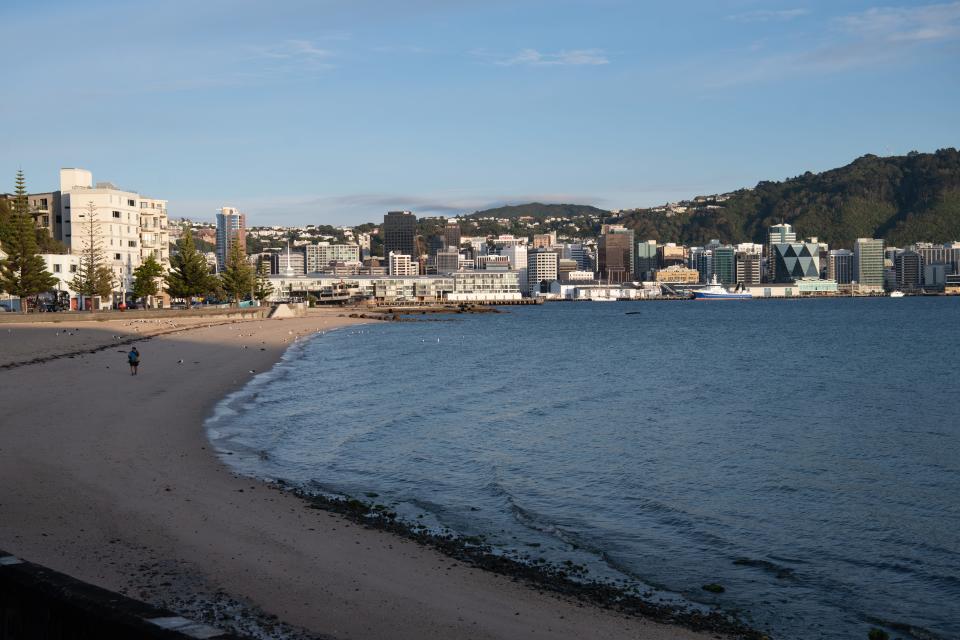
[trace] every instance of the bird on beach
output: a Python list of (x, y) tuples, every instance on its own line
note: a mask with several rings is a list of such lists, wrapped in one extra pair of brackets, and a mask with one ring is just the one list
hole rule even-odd
[(248, 372), (252, 374), (256, 372), (255, 371), (254, 369), (250, 369)]
[(183, 359), (179, 359), (181, 360), (178, 360), (178, 364), (183, 364)]

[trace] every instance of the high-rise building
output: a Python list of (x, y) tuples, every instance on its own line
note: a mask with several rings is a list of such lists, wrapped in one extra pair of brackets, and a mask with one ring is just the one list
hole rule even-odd
[(884, 284), (884, 243), (883, 239), (858, 238), (854, 247), (854, 281), (865, 287), (882, 288)]
[(608, 283), (622, 283), (632, 280), (634, 271), (634, 231), (618, 225), (604, 225), (603, 232), (599, 238), (598, 249), (598, 268), (601, 280)]
[(894, 259), (896, 282), (897, 287), (903, 290), (916, 290), (922, 287), (922, 283), (924, 262), (919, 253), (911, 250), (906, 250), (897, 254)]
[(713, 256), (713, 273), (719, 282), (728, 285), (737, 283), (736, 254), (735, 247), (727, 245), (728, 246), (718, 246), (712, 250)]
[(797, 237), (792, 225), (784, 223), (771, 226), (768, 230), (767, 255), (767, 263), (768, 271), (767, 276), (769, 281), (775, 282), (776, 273), (774, 245), (779, 244), (788, 244), (795, 243)]
[(820, 278), (819, 253), (819, 245), (810, 243), (774, 243), (773, 248), (773, 283), (789, 283), (801, 278)]
[(216, 250), (218, 269), (223, 271), (234, 246), (239, 247), (241, 254), (246, 256), (246, 231), (245, 214), (240, 213), (236, 208), (222, 206), (217, 215)]
[(436, 254), (435, 259), (436, 270), (438, 274), (444, 274), (453, 273), (459, 270), (460, 253), (457, 247), (451, 246), (441, 250)]
[(548, 290), (551, 282), (558, 280), (558, 254), (550, 249), (535, 249), (527, 253), (527, 283), (528, 292), (532, 294)]
[(634, 264), (635, 278), (639, 281), (648, 281), (653, 280), (653, 275), (657, 268), (657, 242), (654, 240), (647, 240), (642, 242), (638, 242), (635, 249)]
[(657, 247), (658, 263), (658, 267), (663, 268), (675, 265), (683, 266), (687, 262), (688, 252), (687, 247), (673, 243), (666, 243)]
[(453, 248), (459, 250), (461, 243), (461, 230), (458, 223), (452, 220), (448, 220), (444, 228), (442, 233), (445, 243), (445, 248)]
[(529, 292), (527, 277), (528, 261), (528, 250), (526, 246), (521, 244), (510, 244), (500, 249), (500, 255), (508, 258), (511, 269), (518, 271), (518, 276), (520, 289), (523, 294), (528, 294)]
[(736, 283), (746, 285), (755, 285), (761, 282), (762, 251), (742, 250), (738, 248), (735, 259), (736, 263)]
[(839, 284), (850, 284), (854, 279), (853, 272), (854, 274), (853, 252), (848, 250), (841, 249), (829, 251), (826, 274), (827, 279), (836, 281)]
[(591, 270), (590, 261), (583, 243), (566, 243), (562, 245), (561, 258), (575, 260), (577, 264), (577, 270), (586, 271)]
[(384, 247), (384, 255), (389, 256), (390, 252), (409, 256), (415, 261), (419, 255), (416, 244), (417, 219), (413, 213), (408, 211), (392, 211), (385, 214), (382, 228)]

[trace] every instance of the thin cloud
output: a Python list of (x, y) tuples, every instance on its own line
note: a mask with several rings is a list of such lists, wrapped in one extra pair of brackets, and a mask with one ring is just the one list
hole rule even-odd
[(272, 61), (280, 64), (291, 65), (314, 69), (326, 69), (336, 67), (330, 60), (338, 56), (334, 50), (319, 47), (311, 40), (290, 39), (275, 45), (262, 47), (256, 47), (252, 49), (253, 57), (266, 61)]
[(759, 10), (746, 12), (727, 16), (726, 19), (731, 21), (748, 23), (759, 22), (784, 22), (793, 20), (810, 14), (810, 10), (803, 8), (795, 8), (797, 9), (774, 10)]
[(601, 49), (584, 49), (564, 50), (554, 53), (545, 53), (535, 49), (530, 48), (522, 50), (513, 56), (500, 56), (488, 54), (482, 51), (475, 51), (474, 54), (487, 59), (497, 66), (522, 66), (537, 67), (560, 66), (596, 66), (609, 64), (610, 61), (605, 51)]
[(960, 1), (928, 5), (917, 7), (891, 7), (875, 8), (835, 18), (825, 24), (820, 38), (810, 38), (814, 45), (809, 48), (759, 55), (735, 61), (726, 68), (715, 71), (704, 83), (710, 88), (721, 88), (779, 79), (798, 74), (829, 74), (882, 65), (897, 64), (902, 65), (915, 64), (923, 50), (929, 51), (931, 47), (960, 40)]

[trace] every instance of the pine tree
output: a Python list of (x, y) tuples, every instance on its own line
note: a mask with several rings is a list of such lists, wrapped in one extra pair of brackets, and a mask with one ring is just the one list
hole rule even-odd
[(246, 259), (238, 244), (234, 243), (231, 248), (224, 270), (221, 274), (221, 282), (224, 290), (231, 302), (238, 302), (253, 291), (255, 279), (253, 269)]
[(185, 299), (189, 302), (193, 297), (205, 294), (215, 288), (214, 278), (210, 274), (209, 268), (204, 256), (196, 250), (191, 232), (187, 230), (180, 241), (178, 252), (171, 256), (171, 268), (165, 279), (168, 292), (172, 297)]
[[(79, 255), (79, 261), (76, 273), (70, 284), (70, 288), (77, 292), (83, 298), (106, 297), (111, 295), (113, 290), (113, 274), (105, 262), (102, 247), (102, 241), (98, 232), (96, 216), (96, 207), (93, 202), (88, 202), (86, 213), (77, 215), (78, 221), (74, 226), (74, 230), (80, 227), (83, 246)], [(90, 310), (93, 311), (94, 305), (90, 304)]]
[(254, 298), (262, 303), (268, 299), (274, 292), (274, 288), (268, 277), (268, 267), (261, 257), (258, 261), (256, 280), (254, 287)]
[(150, 298), (157, 295), (159, 288), (158, 279), (164, 275), (164, 271), (163, 267), (151, 253), (142, 264), (134, 270), (134, 281), (132, 291), (136, 299), (147, 298), (147, 304), (150, 305)]
[(0, 264), (0, 289), (20, 298), (20, 307), (22, 312), (26, 312), (26, 302), (28, 297), (48, 291), (56, 285), (57, 279), (47, 271), (44, 261), (38, 254), (38, 248), (34, 222), (30, 214), (24, 177), (22, 170), (17, 172), (15, 196), (9, 218), (5, 220), (0, 241), (7, 256)]

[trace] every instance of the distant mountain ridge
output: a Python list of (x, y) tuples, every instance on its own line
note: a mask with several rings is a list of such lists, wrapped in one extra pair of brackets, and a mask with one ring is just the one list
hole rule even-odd
[(635, 230), (637, 238), (688, 244), (704, 244), (714, 238), (727, 243), (748, 241), (765, 242), (769, 226), (782, 222), (792, 223), (799, 237), (815, 236), (834, 247), (852, 247), (857, 237), (875, 237), (900, 246), (920, 241), (945, 242), (960, 239), (960, 153), (953, 147), (930, 153), (912, 152), (903, 156), (882, 157), (865, 155), (842, 167), (818, 173), (808, 173), (783, 181), (762, 181), (754, 188), (735, 191), (719, 201), (708, 197), (687, 201), (675, 211), (664, 211), (663, 207), (624, 211), (618, 216), (602, 209), (585, 205), (531, 203), (497, 208), (470, 214), (467, 218), (535, 218), (596, 216), (605, 221), (616, 221)]
[(545, 204), (537, 202), (518, 205), (509, 205), (477, 212), (467, 215), (466, 218), (477, 218), (486, 217), (510, 219), (512, 220), (523, 217), (530, 217), (540, 220), (552, 217), (574, 217), (595, 216), (602, 217), (609, 216), (611, 212), (588, 205), (564, 204)]

